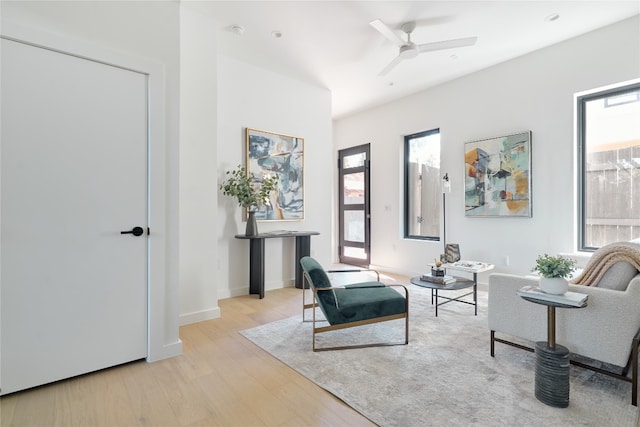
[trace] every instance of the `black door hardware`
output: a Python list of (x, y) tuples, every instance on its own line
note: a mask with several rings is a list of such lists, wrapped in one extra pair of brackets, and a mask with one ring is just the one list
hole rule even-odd
[(125, 231), (121, 231), (121, 234), (132, 234), (135, 236), (140, 236), (144, 233), (144, 229), (141, 227), (137, 226), (132, 229), (133, 230)]

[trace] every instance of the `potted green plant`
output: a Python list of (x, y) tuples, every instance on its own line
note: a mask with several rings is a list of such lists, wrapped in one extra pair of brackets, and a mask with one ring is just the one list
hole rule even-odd
[(531, 270), (540, 274), (540, 289), (545, 292), (552, 294), (564, 294), (568, 289), (568, 284), (567, 279), (575, 269), (575, 261), (561, 256), (551, 256), (545, 253), (544, 255), (540, 256), (536, 259), (536, 266)]
[(272, 175), (264, 174), (261, 181), (256, 178), (253, 173), (248, 173), (246, 169), (239, 164), (236, 169), (231, 171), (226, 171), (224, 180), (219, 187), (224, 195), (236, 198), (239, 206), (245, 208), (248, 213), (247, 223), (245, 235), (249, 236), (253, 236), (258, 234), (257, 226), (255, 218), (255, 213), (263, 205), (270, 205), (270, 194), (277, 189), (279, 177), (278, 174)]

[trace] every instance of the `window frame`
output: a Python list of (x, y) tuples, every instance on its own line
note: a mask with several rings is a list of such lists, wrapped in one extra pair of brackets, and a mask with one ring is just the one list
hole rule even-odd
[(577, 222), (577, 246), (579, 251), (590, 252), (596, 251), (599, 247), (591, 246), (586, 245), (587, 220), (586, 195), (586, 163), (587, 159), (586, 134), (586, 106), (589, 101), (611, 98), (622, 95), (626, 93), (640, 90), (640, 80), (634, 80), (610, 86), (593, 90), (576, 95), (576, 134), (577, 156)]
[[(403, 237), (406, 239), (436, 241), (441, 241), (440, 230), (437, 236), (427, 236), (411, 234), (409, 228), (410, 221), (409, 178), (409, 164), (410, 154), (409, 145), (411, 140), (420, 138), (436, 134), (441, 135), (440, 128), (437, 128), (420, 132), (404, 136), (404, 154), (403, 159), (404, 173), (403, 186), (404, 194)], [(440, 157), (438, 168), (440, 171), (441, 159)], [(439, 220), (439, 224), (441, 224), (442, 217), (440, 216)], [(434, 189), (434, 191), (438, 191), (439, 187)], [(440, 210), (438, 209), (439, 213), (437, 215), (441, 215)]]

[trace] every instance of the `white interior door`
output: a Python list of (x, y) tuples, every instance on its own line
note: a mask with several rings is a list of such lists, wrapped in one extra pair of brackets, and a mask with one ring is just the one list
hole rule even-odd
[[(147, 75), (14, 41), (1, 40), (1, 129), (0, 152), (1, 176), (0, 316), (0, 385), (4, 394), (142, 358), (147, 355), (147, 107)], [(141, 226), (145, 232), (141, 237), (120, 233)]]

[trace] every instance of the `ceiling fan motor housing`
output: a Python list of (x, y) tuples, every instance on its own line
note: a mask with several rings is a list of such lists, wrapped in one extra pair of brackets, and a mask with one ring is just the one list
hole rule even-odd
[(418, 56), (419, 52), (418, 48), (414, 43), (410, 42), (410, 43), (404, 45), (400, 47), (400, 51), (399, 55), (404, 59), (409, 59)]

